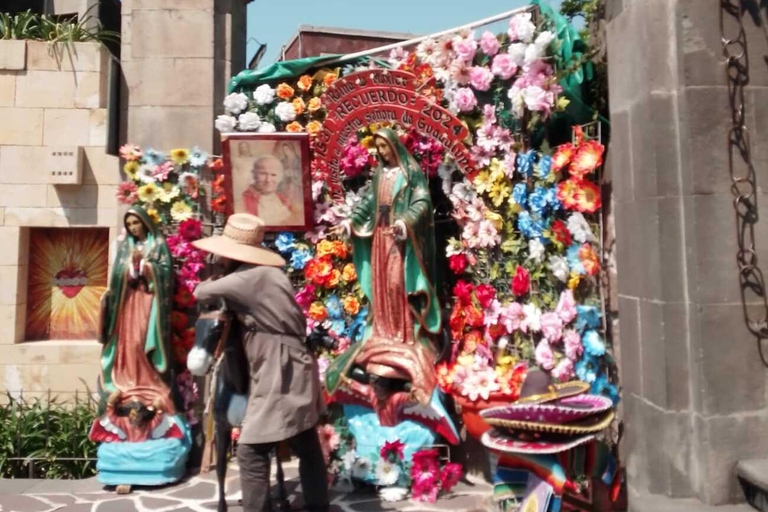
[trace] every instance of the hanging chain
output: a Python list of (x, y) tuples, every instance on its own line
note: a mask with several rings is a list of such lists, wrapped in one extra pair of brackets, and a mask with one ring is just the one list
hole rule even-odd
[[(768, 368), (768, 362), (763, 352), (763, 340), (768, 339), (768, 301), (763, 273), (759, 266), (755, 240), (755, 225), (758, 220), (756, 173), (752, 162), (750, 134), (746, 124), (745, 89), (749, 81), (749, 61), (746, 33), (743, 22), (745, 11), (742, 0), (721, 0), (720, 19), (721, 41), (725, 58), (731, 118), (731, 125), (727, 134), (728, 152), (728, 164), (736, 218), (738, 249), (736, 256), (739, 270), (739, 278), (743, 311), (747, 328), (756, 338), (759, 354), (764, 365)], [(761, 300), (764, 306), (760, 314), (750, 309), (749, 304)]]

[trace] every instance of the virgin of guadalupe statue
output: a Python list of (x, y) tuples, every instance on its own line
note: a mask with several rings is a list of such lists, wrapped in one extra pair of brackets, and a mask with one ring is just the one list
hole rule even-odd
[[(182, 439), (188, 430), (186, 423), (177, 412), (171, 393), (171, 388), (164, 378), (169, 366), (168, 355), (172, 290), (172, 258), (167, 244), (161, 232), (144, 210), (134, 205), (124, 216), (126, 234), (119, 247), (112, 271), (109, 288), (102, 298), (100, 335), (103, 346), (101, 358), (103, 388), (108, 396), (105, 413), (94, 422), (90, 434), (91, 440), (106, 442), (99, 449), (99, 465), (103, 466), (103, 449), (107, 445), (135, 445), (127, 448), (134, 451), (136, 444), (155, 440)], [(139, 484), (154, 483), (143, 479), (136, 482), (119, 481), (104, 483)], [(185, 462), (187, 449), (182, 451)], [(174, 445), (174, 452), (180, 449)]]
[[(381, 129), (374, 135), (374, 143), (381, 163), (374, 171), (370, 186), (345, 223), (334, 231), (350, 234), (353, 247), (353, 260), (362, 289), (369, 302), (369, 315), (362, 340), (337, 359), (325, 374), (328, 392), (332, 395), (340, 389), (366, 399), (376, 412), (382, 426), (397, 425), (412, 406), (429, 406), (436, 384), (435, 368), (436, 351), (432, 341), (441, 329), (441, 313), (434, 286), (435, 264), (434, 225), (431, 199), (427, 180), (421, 168), (391, 129)], [(456, 430), (450, 424), (448, 438), (452, 437)]]

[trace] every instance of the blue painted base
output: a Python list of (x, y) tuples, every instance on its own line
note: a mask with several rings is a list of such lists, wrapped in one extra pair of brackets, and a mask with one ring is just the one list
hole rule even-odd
[(138, 443), (132, 442), (121, 442), (103, 443), (98, 447), (97, 458), (98, 482), (107, 485), (138, 485), (157, 486), (175, 482), (181, 479), (186, 471), (186, 463), (191, 444), (191, 434), (189, 426), (181, 416), (176, 416), (178, 426), (184, 435), (182, 439), (156, 439)]
[[(380, 425), (377, 415), (371, 408), (354, 405), (344, 405), (344, 411), (350, 432), (355, 437), (357, 457), (367, 458), (371, 461), (378, 461), (380, 457), (379, 453), (385, 442), (399, 440), (405, 444), (404, 459), (409, 462), (415, 452), (435, 443), (436, 434), (420, 423), (408, 420), (404, 421), (393, 427), (385, 427)], [(375, 484), (376, 480), (374, 473), (369, 473), (364, 480)]]

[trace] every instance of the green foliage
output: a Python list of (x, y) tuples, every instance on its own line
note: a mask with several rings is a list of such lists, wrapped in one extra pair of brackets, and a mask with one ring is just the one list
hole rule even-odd
[[(7, 403), (0, 407), (0, 478), (27, 478), (29, 474), (29, 463), (34, 464), (34, 475), (47, 478), (68, 479), (84, 478), (95, 474), (95, 461), (83, 460), (61, 460), (75, 458), (87, 459), (95, 458), (97, 445), (88, 439), (88, 433), (92, 424), (96, 417), (96, 404), (91, 400), (70, 404), (58, 403), (55, 397), (47, 403), (38, 399), (27, 401), (6, 394)], [(38, 459), (33, 461), (13, 460), (19, 458)]]

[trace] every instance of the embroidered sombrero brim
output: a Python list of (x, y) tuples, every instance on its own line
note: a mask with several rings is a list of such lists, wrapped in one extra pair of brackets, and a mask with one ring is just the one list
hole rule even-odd
[(563, 424), (523, 421), (492, 419), (494, 420), (486, 419), (486, 422), (498, 428), (502, 428), (508, 431), (514, 432), (523, 431), (567, 436), (593, 434), (602, 431), (610, 425), (615, 415), (613, 411), (610, 410), (605, 413), (586, 418), (579, 422), (568, 424)]
[(488, 424), (496, 426), (506, 426), (498, 421), (525, 421), (545, 423), (565, 424), (574, 422), (596, 414), (602, 413), (612, 408), (613, 403), (610, 398), (599, 395), (583, 394), (565, 398), (555, 402), (539, 403), (515, 403), (498, 407), (488, 408), (479, 413)]
[(594, 439), (594, 434), (585, 435), (561, 441), (553, 440), (519, 440), (508, 436), (492, 428), (481, 437), (481, 441), (483, 445), (490, 449), (505, 453), (530, 454), (554, 454), (563, 452), (590, 441)]

